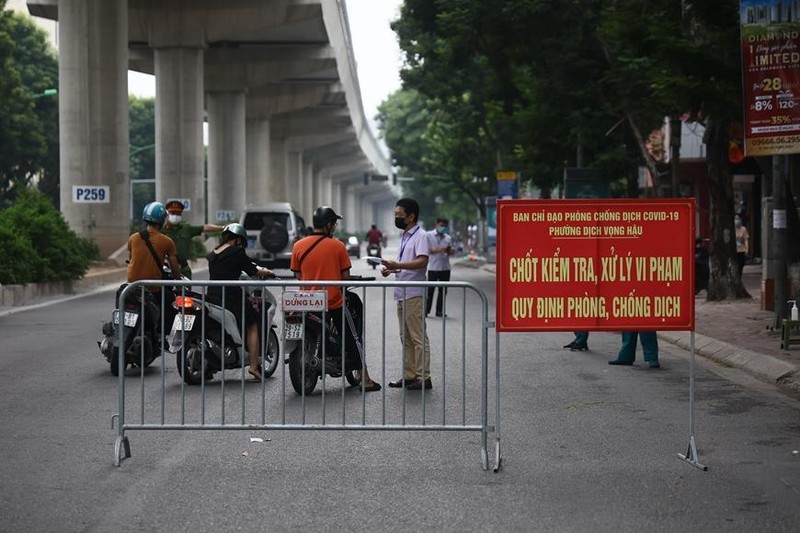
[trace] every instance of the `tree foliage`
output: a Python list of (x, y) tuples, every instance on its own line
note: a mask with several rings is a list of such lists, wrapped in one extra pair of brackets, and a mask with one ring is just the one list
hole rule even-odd
[(144, 98), (132, 96), (129, 99), (129, 129), (130, 151), (130, 170), (131, 180), (155, 179), (155, 98)]
[(722, 236), (732, 230), (733, 194), (727, 155), (729, 124), (740, 116), (742, 107), (739, 44), (738, 0), (614, 0), (405, 0), (398, 20), (392, 23), (405, 56), (404, 89), (382, 105), (379, 123), (398, 164), (423, 179), (412, 187), (432, 198), (458, 190), (475, 202), (494, 188), (494, 174), (501, 170), (516, 170), (546, 195), (560, 181), (565, 165), (593, 168), (608, 182), (627, 182), (627, 195), (638, 195), (637, 176), (640, 165), (648, 168), (656, 184), (655, 194), (662, 195), (661, 176), (670, 170), (659, 164), (648, 147), (647, 135), (662, 124), (665, 116), (682, 117), (702, 123), (707, 132), (713, 241), (711, 265), (716, 281), (709, 289), (710, 300), (746, 295), (733, 265), (736, 250)]
[(56, 57), (48, 42), (46, 34), (35, 26), (30, 17), (3, 9), (0, 13), (0, 116), (4, 117), (0, 124), (0, 205), (11, 203), (22, 188), (27, 187), (37, 176), (41, 188), (54, 198), (58, 198), (58, 122), (57, 99), (44, 91), (58, 87), (58, 66)]

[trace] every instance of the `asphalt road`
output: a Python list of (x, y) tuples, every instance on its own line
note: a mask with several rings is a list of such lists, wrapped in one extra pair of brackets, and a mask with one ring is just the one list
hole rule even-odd
[[(0, 317), (0, 457), (0, 531), (305, 531), (309, 530), (390, 531), (431, 530), (458, 531), (797, 531), (800, 521), (800, 404), (729, 369), (698, 368), (696, 426), (699, 460), (710, 468), (705, 473), (676, 458), (689, 445), (688, 355), (671, 346), (661, 344), (661, 370), (606, 365), (620, 347), (618, 334), (591, 334), (589, 352), (571, 353), (560, 347), (571, 339), (568, 334), (518, 334), (501, 336), (501, 414), (503, 469), (498, 473), (480, 469), (478, 434), (462, 433), (323, 431), (129, 431), (133, 456), (114, 467), (112, 415), (117, 412), (117, 385), (95, 343), (112, 306), (113, 293), (108, 291)], [(377, 380), (398, 378), (395, 316), (386, 317), (387, 369), (374, 363), (382, 345), (373, 332), (382, 331), (379, 296), (367, 299), (370, 357)], [(172, 392), (180, 385), (172, 356), (145, 373), (147, 391), (163, 382)], [(448, 298), (448, 346), (457, 350), (463, 311), (458, 293)], [(469, 281), (484, 290), (493, 306), (494, 277), (479, 269), (457, 268), (452, 279)], [(443, 395), (458, 397), (456, 368), (449, 367), (447, 393), (443, 393), (441, 367), (434, 365), (434, 389), (427, 398), (434, 409)], [(389, 388), (366, 397), (371, 406), (385, 401), (392, 417), (403, 406), (402, 392)], [(471, 343), (466, 364), (468, 394), (475, 395), (479, 362)], [(468, 331), (479, 330), (477, 299), (467, 298)], [(440, 320), (430, 319), (432, 341), (438, 348)], [(270, 394), (279, 394), (280, 373), (269, 381)], [(319, 415), (316, 399), (307, 405), (309, 417)], [(357, 394), (349, 392), (348, 404), (361, 405)], [(297, 413), (297, 399), (289, 388), (287, 395)], [(128, 378), (133, 390), (140, 382), (138, 375)], [(491, 330), (489, 354), (493, 357), (495, 336)], [(224, 378), (235, 391), (236, 375)], [(459, 410), (448, 400), (447, 415)], [(254, 435), (270, 440), (249, 442)]]

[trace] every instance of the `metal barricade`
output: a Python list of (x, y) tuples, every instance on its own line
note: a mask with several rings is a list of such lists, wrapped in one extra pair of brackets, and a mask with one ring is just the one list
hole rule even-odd
[[(499, 349), (490, 368), (488, 353), (488, 329), (495, 327), (488, 314), (488, 300), (482, 290), (467, 282), (313, 281), (284, 280), (252, 281), (173, 281), (149, 280), (129, 284), (118, 294), (118, 310), (129, 294), (145, 294), (145, 286), (165, 287), (160, 296), (160, 315), (149, 317), (142, 303), (140, 328), (146, 329), (147, 320), (158, 320), (161, 336), (152, 343), (162, 356), (150, 366), (142, 347), (141, 360), (126, 372), (125, 354), (119, 349), (118, 413), (111, 418), (118, 431), (115, 446), (115, 466), (131, 455), (127, 432), (135, 430), (333, 430), (480, 432), (481, 437), (480, 463), (485, 471), (489, 467), (488, 434), (495, 435), (494, 472), (501, 467)], [(344, 292), (357, 294), (362, 300), (360, 357), (372, 378), (383, 385), (379, 392), (366, 391), (359, 372), (347, 359), (343, 342), (339, 351), (321, 341), (310, 347), (308, 328), (313, 319), (323, 337), (332, 314), (342, 312), (342, 324), (353, 315), (343, 311), (287, 310), (297, 302), (297, 294), (312, 294), (315, 287), (323, 292), (326, 287), (341, 287)], [(398, 321), (408, 319), (406, 306), (400, 306), (392, 297), (395, 290), (403, 294), (413, 287), (423, 287), (423, 311), (430, 286), (448, 289), (442, 320), (418, 317), (430, 347), (429, 361), (422, 350), (423, 366), (430, 365), (432, 388), (389, 390), (389, 379), (404, 377), (403, 356), (408, 339), (398, 334)], [(247, 379), (246, 330), (226, 308), (239, 299), (234, 294), (241, 294), (241, 316), (251, 301), (265, 318), (259, 328), (261, 369), (268, 369), (273, 356), (278, 358), (275, 374), (257, 381)], [(286, 313), (303, 329), (300, 340), (285, 340), (285, 336), (297, 337), (297, 332), (287, 332)], [(304, 384), (312, 381), (308, 368), (321, 368), (325, 370), (314, 382), (313, 392), (307, 393)], [(303, 370), (292, 379), (292, 358)], [(215, 300), (205, 293), (210, 287), (223, 295)], [(494, 375), (494, 394), (490, 397), (490, 369)], [(245, 297), (249, 291), (262, 291), (253, 298)], [(490, 424), (489, 413), (493, 406), (495, 417)], [(120, 327), (118, 345), (123, 345)], [(280, 349), (272, 345), (279, 339)]]

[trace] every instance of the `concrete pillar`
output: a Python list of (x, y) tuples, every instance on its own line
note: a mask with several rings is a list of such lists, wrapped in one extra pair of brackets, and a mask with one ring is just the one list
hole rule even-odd
[(344, 217), (349, 220), (354, 220), (357, 216), (357, 210), (356, 197), (352, 186), (348, 186), (344, 188)]
[(317, 177), (318, 190), (320, 191), (321, 202), (325, 203), (326, 202), (338, 209), (338, 205), (334, 196), (333, 191), (332, 183), (329, 177), (321, 173)]
[(154, 49), (156, 88), (155, 117), (156, 139), (156, 198), (162, 202), (170, 198), (188, 198), (190, 202), (189, 210), (184, 211), (184, 219), (197, 225), (208, 221), (205, 188), (203, 126), (203, 50), (197, 47), (167, 47)]
[(287, 162), (287, 155), (285, 145), (285, 139), (274, 137), (270, 134), (270, 174), (268, 186), (269, 194), (268, 201), (292, 201), (288, 193)]
[[(128, 27), (126, 0), (60, 0), (59, 5), (59, 61), (60, 201), (62, 214), (72, 230), (79, 235), (94, 239), (102, 255), (107, 256), (124, 244), (129, 234), (129, 194), (127, 63)], [(88, 192), (88, 203), (83, 201), (87, 195), (77, 193)]]
[[(244, 92), (214, 92), (207, 95), (207, 102), (209, 126), (208, 197), (210, 219), (218, 223), (224, 223), (228, 220), (238, 220), (246, 203), (246, 147), (245, 96)], [(217, 212), (226, 214), (218, 218)]]
[(300, 179), (302, 166), (302, 154), (299, 152), (288, 152), (286, 161), (285, 184), (288, 200), (303, 215), (309, 212), (305, 200), (304, 181)]
[(270, 189), (271, 181), (270, 148), (270, 124), (268, 119), (258, 118), (251, 118), (246, 120), (246, 204), (262, 204), (272, 200)]
[(345, 203), (343, 190), (343, 186), (331, 180), (333, 190), (332, 201), (336, 206), (344, 212), (345, 207)]
[(305, 194), (305, 198), (308, 208), (313, 212), (314, 209), (323, 203), (317, 193), (314, 181), (314, 167), (313, 163), (306, 161), (302, 161), (302, 179), (304, 184), (303, 189)]

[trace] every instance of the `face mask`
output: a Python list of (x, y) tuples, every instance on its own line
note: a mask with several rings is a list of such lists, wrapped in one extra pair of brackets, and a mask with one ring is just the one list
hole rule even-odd
[(168, 220), (170, 224), (175, 225), (179, 224), (181, 220), (181, 215), (173, 214), (169, 214), (168, 216)]
[(740, 227), (742, 223), (741, 220), (737, 219), (735, 221), (735, 225), (736, 227)]
[(404, 230), (406, 225), (405, 222), (405, 217), (395, 217), (394, 223), (395, 225), (398, 229), (402, 229)]
[(438, 226), (436, 229), (436, 230), (439, 234), (443, 234), (447, 233), (447, 227), (443, 226)]

